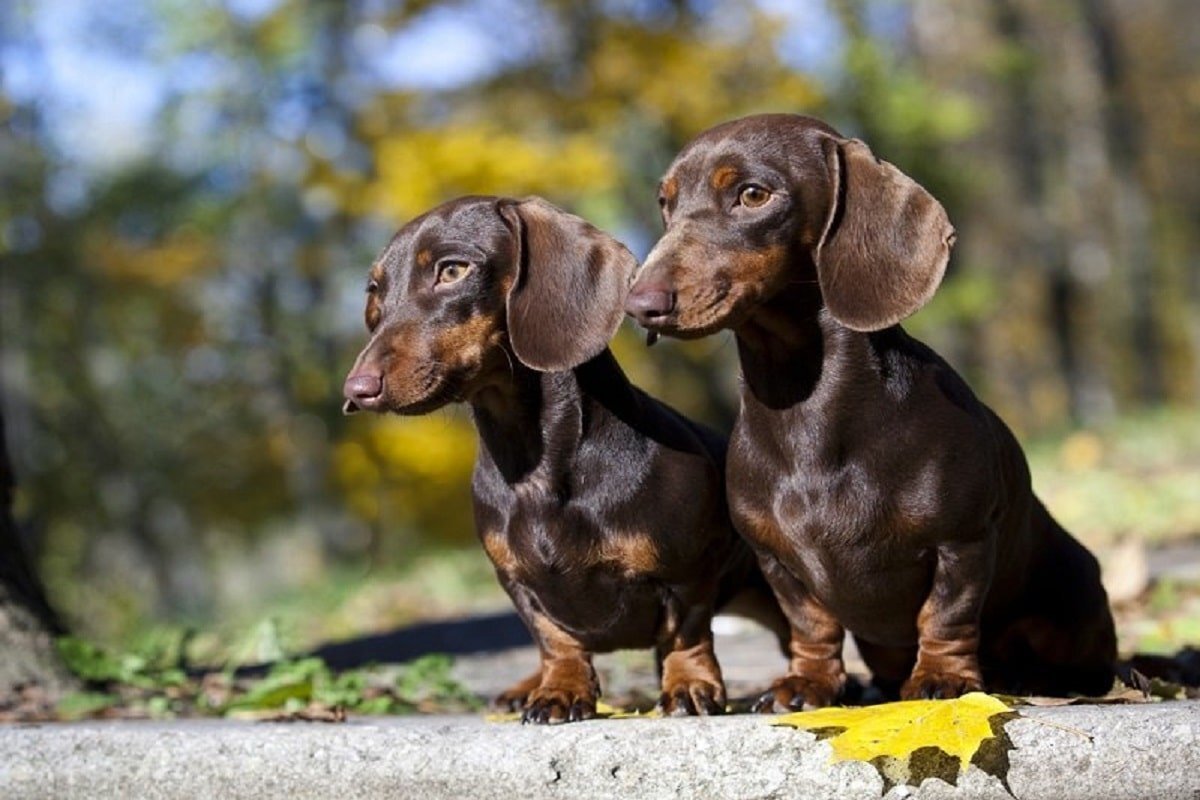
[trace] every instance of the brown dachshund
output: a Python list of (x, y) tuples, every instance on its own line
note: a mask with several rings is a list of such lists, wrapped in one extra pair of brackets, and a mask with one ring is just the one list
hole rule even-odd
[(844, 630), (851, 631), (879, 686), (906, 699), (952, 697), (980, 688), (1037, 694), (1102, 693), (1111, 688), (1116, 651), (1114, 628), (1095, 558), (1055, 522), (1032, 493), (1026, 459), (1011, 432), (946, 362), (896, 324), (930, 300), (944, 273), (955, 234), (941, 205), (909, 177), (817, 119), (780, 114), (753, 116), (721, 125), (702, 134), (680, 153), (661, 182), (660, 199), (666, 231), (647, 259), (627, 300), (627, 310), (651, 331), (690, 339), (725, 328), (734, 331), (744, 376), (741, 413), (731, 438), (727, 471), (729, 503), (736, 527), (752, 546), (791, 623), (790, 670), (758, 702), (760, 711), (832, 704), (846, 685), (841, 652)]
[(538, 199), (467, 197), (440, 206), (403, 227), (371, 268), (365, 316), (371, 337), (345, 382), (346, 408), (420, 415), (455, 401), (470, 404), (480, 441), (472, 484), (477, 531), (504, 587), (540, 649), (540, 670), (497, 698), (502, 705), (523, 709), (525, 722), (552, 723), (592, 718), (599, 691), (591, 654), (625, 648), (656, 648), (661, 678), (660, 706), (667, 714), (718, 714), (726, 707), (725, 687), (713, 649), (711, 617), (739, 593), (757, 595), (760, 615), (786, 641), (787, 625), (748, 548), (729, 523), (723, 484), (725, 440), (631, 386), (606, 346), (623, 317), (622, 305), (637, 261), (622, 245), (589, 224)]

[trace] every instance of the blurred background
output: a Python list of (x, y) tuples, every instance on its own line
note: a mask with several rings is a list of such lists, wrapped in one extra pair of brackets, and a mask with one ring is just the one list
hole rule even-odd
[[(11, 0), (0, 5), (0, 392), (22, 538), (54, 604), (76, 632), (118, 644), (158, 625), (198, 627), (197, 648), (215, 655), (241, 632), (269, 618), (291, 648), (507, 604), (473, 535), (467, 484), (476, 442), (467, 416), (455, 408), (417, 419), (340, 416), (340, 385), (365, 335), (361, 316), (367, 267), (399, 224), (459, 193), (541, 194), (612, 231), (644, 256), (659, 231), (654, 184), (677, 150), (706, 126), (753, 111), (792, 111), (821, 116), (918, 179), (945, 203), (960, 235), (948, 276), (934, 302), (907, 325), (957, 366), (1028, 444), (1038, 489), (1056, 516), (1106, 558), (1133, 540), (1195, 548), (1200, 529), (1200, 6), (1191, 0), (912, 0), (681, 0), (389, 2), (382, 0)], [(728, 336), (647, 348), (628, 324), (613, 347), (635, 381), (694, 416), (727, 427), (736, 411), (736, 358)], [(1199, 615), (1177, 614), (1172, 623), (1123, 631), (1125, 648), (1200, 638)], [(1190, 594), (1174, 583), (1151, 601), (1177, 610)]]

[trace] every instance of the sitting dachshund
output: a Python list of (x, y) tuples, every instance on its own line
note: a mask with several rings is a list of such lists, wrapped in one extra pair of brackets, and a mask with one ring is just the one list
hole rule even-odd
[(787, 625), (748, 548), (729, 523), (723, 484), (724, 439), (631, 386), (606, 346), (623, 317), (623, 301), (637, 261), (620, 243), (581, 220), (539, 199), (465, 197), (439, 207), (403, 226), (371, 268), (365, 318), (371, 337), (345, 382), (346, 409), (421, 415), (456, 401), (470, 404), (480, 441), (472, 485), (477, 532), (500, 580), (540, 650), (540, 670), (498, 697), (499, 704), (524, 711), (525, 722), (556, 723), (594, 717), (599, 689), (591, 654), (619, 649), (655, 647), (661, 676), (660, 708), (667, 714), (719, 714), (726, 708), (725, 688), (713, 647), (711, 616), (740, 593), (758, 594), (760, 616), (786, 641)]
[(751, 545), (791, 624), (790, 669), (757, 704), (764, 712), (824, 706), (838, 700), (846, 681), (842, 657), (843, 630), (851, 631), (880, 688), (904, 698), (949, 698), (984, 687), (1016, 693), (1101, 694), (1111, 688), (1116, 654), (1114, 627), (1095, 558), (1055, 522), (1031, 491), (1027, 461), (1011, 432), (944, 360), (897, 325), (930, 300), (944, 273), (955, 234), (941, 205), (918, 184), (868, 149), (814, 118), (774, 114), (748, 117), (709, 129), (680, 152), (661, 183), (659, 201), (667, 230), (648, 257), (627, 300), (627, 310), (652, 332), (693, 339), (725, 328), (734, 331), (743, 373), (740, 415), (731, 438), (727, 471), (728, 495), (735, 526)]

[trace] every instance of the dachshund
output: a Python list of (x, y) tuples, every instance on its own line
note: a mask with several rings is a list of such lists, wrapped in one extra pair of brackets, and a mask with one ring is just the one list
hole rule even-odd
[(480, 440), (472, 484), (477, 533), (502, 585), (540, 650), (540, 670), (499, 696), (498, 704), (522, 711), (525, 723), (555, 723), (592, 718), (600, 689), (591, 659), (595, 652), (654, 647), (661, 679), (660, 709), (668, 715), (717, 715), (726, 709), (726, 692), (713, 647), (712, 615), (735, 599), (786, 639), (788, 628), (750, 549), (729, 522), (723, 482), (726, 440), (643, 393), (629, 382), (606, 345), (623, 318), (623, 302), (638, 262), (625, 247), (588, 223), (541, 200), (471, 196), (451, 201), (411, 221), (398, 232), (371, 268), (365, 316), (370, 338), (344, 383), (345, 409), (414, 415), (460, 401), (469, 405)]
[(764, 114), (731, 121), (704, 132), (681, 151), (661, 182), (659, 200), (666, 230), (638, 272), (626, 308), (650, 332), (692, 339), (728, 328), (735, 336), (743, 376), (739, 417), (731, 436), (727, 465), (728, 499), (736, 528), (752, 547), (790, 622), (789, 669), (756, 704), (765, 713), (824, 706), (839, 700), (847, 681), (841, 654), (845, 630), (851, 632), (880, 690), (906, 699), (955, 697), (979, 689), (1035, 694), (1103, 694), (1112, 687), (1116, 650), (1114, 626), (1096, 559), (1053, 519), (1031, 490), (1028, 466), (1016, 438), (944, 360), (898, 325), (930, 300), (943, 277), (955, 235), (943, 206), (911, 178), (819, 120), (799, 115)]

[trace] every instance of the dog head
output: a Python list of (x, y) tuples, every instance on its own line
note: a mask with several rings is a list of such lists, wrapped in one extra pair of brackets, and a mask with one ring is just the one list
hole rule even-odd
[(404, 225), (373, 264), (368, 281), (365, 319), (371, 337), (344, 382), (345, 411), (370, 410), (409, 414), (423, 414), (451, 402), (464, 401), (511, 369), (511, 357), (540, 372), (570, 369), (602, 352), (621, 321), (624, 298), (637, 262), (623, 245), (584, 221), (538, 198), (464, 197), (445, 204)]
[(626, 304), (627, 311), (649, 330), (690, 339), (742, 324), (757, 306), (792, 284), (811, 285), (831, 315), (848, 328), (865, 332), (889, 327), (915, 312), (930, 299), (942, 279), (955, 233), (942, 206), (923, 188), (891, 164), (875, 158), (864, 142), (845, 138), (819, 120), (798, 115), (766, 114), (736, 120), (707, 130), (682, 150), (660, 183), (659, 201), (666, 230), (639, 272)]

